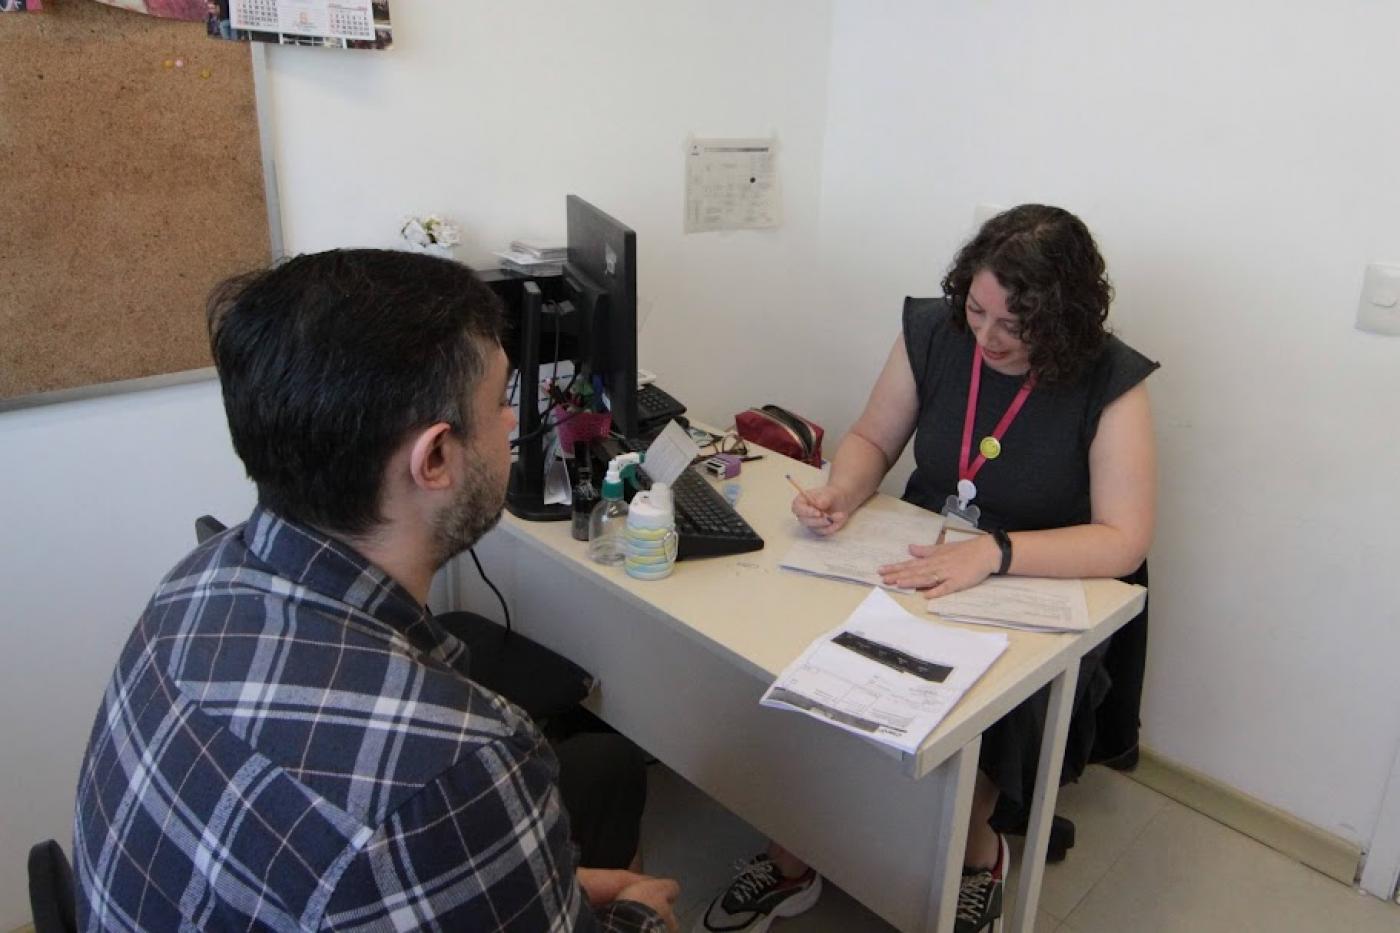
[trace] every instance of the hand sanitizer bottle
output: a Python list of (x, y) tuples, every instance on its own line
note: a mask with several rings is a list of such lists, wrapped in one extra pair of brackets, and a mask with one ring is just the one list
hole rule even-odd
[(588, 556), (595, 562), (606, 565), (615, 565), (621, 563), (624, 557), (624, 542), (623, 535), (629, 509), (623, 498), (622, 461), (627, 457), (618, 457), (610, 461), (602, 488), (602, 500), (594, 507), (589, 524)]

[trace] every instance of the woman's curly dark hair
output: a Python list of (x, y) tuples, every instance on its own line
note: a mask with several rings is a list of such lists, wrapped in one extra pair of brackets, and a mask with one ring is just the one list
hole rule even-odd
[(942, 281), (943, 291), (955, 311), (953, 323), (966, 332), (965, 304), (972, 279), (983, 269), (991, 271), (1008, 294), (1008, 309), (1020, 319), (1022, 339), (1028, 347), (1031, 368), (1039, 380), (1049, 384), (1072, 384), (1100, 354), (1109, 334), (1105, 324), (1113, 293), (1102, 258), (1087, 227), (1074, 215), (1058, 207), (1029, 204), (1012, 208), (990, 219), (960, 250)]

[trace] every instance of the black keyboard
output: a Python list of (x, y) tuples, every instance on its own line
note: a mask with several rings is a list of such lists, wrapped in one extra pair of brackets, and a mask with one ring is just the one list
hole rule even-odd
[[(685, 470), (672, 486), (677, 528), (679, 534), (678, 559), (718, 556), (755, 551), (764, 548), (764, 541), (733, 508), (720, 492), (692, 467)], [(651, 480), (644, 478), (643, 485), (649, 488)], [(640, 477), (645, 477), (645, 469), (638, 471)]]
[(653, 383), (638, 388), (637, 396), (638, 421), (647, 426), (660, 421), (661, 426), (686, 412), (686, 406)]

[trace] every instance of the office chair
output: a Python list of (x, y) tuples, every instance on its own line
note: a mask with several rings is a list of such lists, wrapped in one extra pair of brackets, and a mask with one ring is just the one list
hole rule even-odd
[(226, 526), (213, 517), (206, 514), (196, 518), (194, 524), (197, 543), (202, 544), (211, 537), (225, 530)]
[(32, 846), (28, 856), (29, 893), (35, 933), (76, 933), (75, 901), (72, 870), (64, 851), (57, 841), (51, 839)]
[[(571, 713), (593, 688), (594, 680), (591, 674), (570, 660), (518, 633), (476, 613), (457, 611), (436, 615), (435, 620), (448, 632), (467, 646), (467, 676), (476, 683), (504, 697), (530, 715), (531, 719), (544, 729), (551, 719), (560, 719)], [(227, 527), (209, 514), (195, 519), (195, 535), (200, 544)]]

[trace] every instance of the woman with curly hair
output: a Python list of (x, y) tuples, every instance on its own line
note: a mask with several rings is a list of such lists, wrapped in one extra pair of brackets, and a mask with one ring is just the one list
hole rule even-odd
[[(1153, 534), (1156, 473), (1153, 433), (1145, 379), (1158, 366), (1110, 334), (1105, 326), (1112, 295), (1103, 260), (1086, 225), (1064, 209), (1034, 204), (1015, 207), (991, 219), (962, 247), (942, 283), (943, 297), (905, 299), (902, 329), (863, 411), (834, 455), (828, 484), (793, 499), (792, 512), (818, 535), (835, 534), (875, 491), (912, 436), (916, 464), (903, 498), (923, 507), (971, 519), (988, 533), (957, 543), (910, 542), (908, 560), (879, 569), (885, 583), (936, 597), (963, 590), (998, 572), (1043, 577), (1129, 577), (1145, 583), (1145, 557)], [(992, 826), (1010, 827), (1032, 794), (1049, 693), (1040, 691), (984, 733), (956, 922), (959, 933), (984, 930), (999, 917), (1008, 856), (1005, 840)], [(815, 903), (821, 880), (808, 867), (775, 844), (746, 867), (704, 915), (696, 930), (765, 930), (773, 917), (794, 915)], [(1082, 660), (1061, 782), (1077, 780), (1095, 747), (1096, 713), (1110, 688), (1103, 644)], [(1096, 757), (1136, 752), (1136, 699), (1132, 696), (1129, 746)]]

